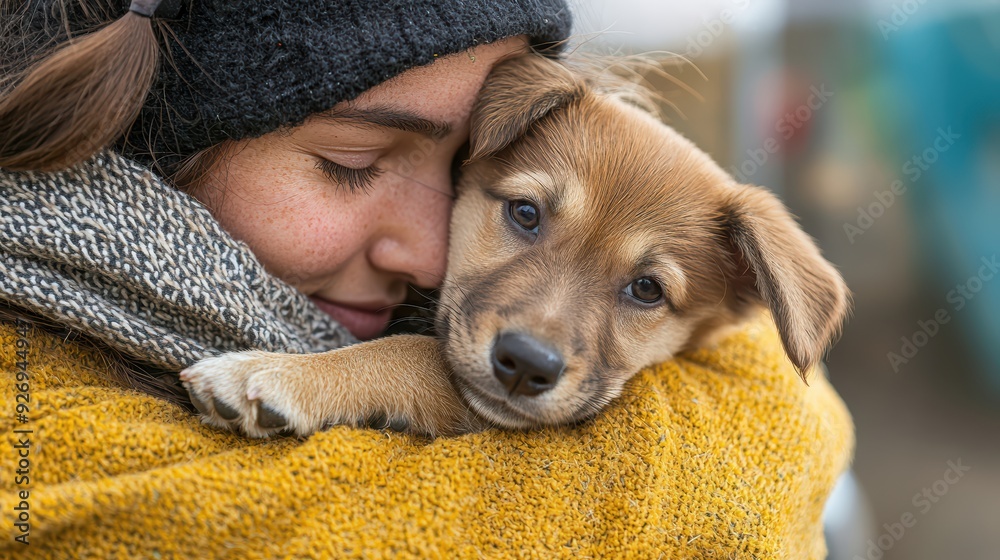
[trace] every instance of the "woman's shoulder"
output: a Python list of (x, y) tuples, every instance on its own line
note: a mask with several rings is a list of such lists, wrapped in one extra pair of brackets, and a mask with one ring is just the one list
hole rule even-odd
[[(79, 433), (75, 429), (82, 425), (123, 427), (123, 422), (132, 424), (130, 431), (147, 422), (196, 420), (180, 406), (130, 388), (120, 369), (115, 367), (116, 358), (85, 342), (38, 327), (32, 322), (20, 320), (4, 320), (0, 325), (0, 402), (5, 410), (16, 412), (0, 419), (0, 428), (10, 432), (22, 423), (46, 432), (54, 439), (48, 443), (58, 455), (74, 448)], [(92, 428), (88, 431), (93, 435), (103, 433)]]
[[(21, 373), (21, 378), (34, 390), (45, 390), (78, 386), (110, 387), (114, 385), (110, 378), (109, 361), (97, 349), (54, 334), (39, 328), (29, 321), (18, 319), (0, 321), (0, 367), (4, 372)], [(15, 378), (6, 375), (3, 380), (5, 384)]]

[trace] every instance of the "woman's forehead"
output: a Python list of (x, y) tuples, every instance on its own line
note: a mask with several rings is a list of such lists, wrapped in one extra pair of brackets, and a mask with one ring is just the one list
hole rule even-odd
[(498, 62), (524, 52), (527, 46), (526, 38), (518, 36), (486, 45), (481, 45), (469, 50), (441, 57), (431, 64), (411, 69), (368, 90), (344, 105), (362, 111), (377, 109), (386, 109), (402, 113), (409, 113), (431, 121), (446, 123), (454, 129), (467, 121), (479, 91), (487, 75)]

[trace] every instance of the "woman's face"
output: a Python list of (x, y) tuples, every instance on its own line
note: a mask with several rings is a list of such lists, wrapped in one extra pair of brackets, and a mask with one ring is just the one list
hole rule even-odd
[(313, 116), (301, 126), (239, 143), (215, 166), (205, 181), (191, 189), (191, 193), (206, 205), (229, 233), (246, 243), (270, 272), (295, 286), (361, 340), (375, 337), (386, 328), (393, 306), (405, 300), (408, 282), (427, 289), (439, 286), (445, 274), (449, 219), (453, 193), (451, 174), (453, 157), (467, 139), (471, 109), (487, 74), (497, 62), (526, 48), (525, 38), (517, 37), (439, 59), (429, 66), (412, 69), (323, 114)]

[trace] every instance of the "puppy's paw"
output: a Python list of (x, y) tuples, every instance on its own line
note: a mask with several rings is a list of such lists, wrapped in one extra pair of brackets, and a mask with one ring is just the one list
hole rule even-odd
[(251, 437), (266, 437), (283, 431), (302, 436), (308, 435), (322, 428), (323, 419), (310, 416), (287, 379), (282, 373), (287, 370), (287, 357), (263, 352), (242, 352), (228, 354), (200, 361), (180, 373), (180, 377), (194, 405), (201, 413), (205, 422), (216, 427), (241, 431)]

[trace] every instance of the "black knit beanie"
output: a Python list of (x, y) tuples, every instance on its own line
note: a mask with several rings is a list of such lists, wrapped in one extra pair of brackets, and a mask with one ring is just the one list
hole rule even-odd
[[(181, 8), (167, 20), (172, 33), (163, 33), (161, 70), (137, 122), (132, 127), (122, 148), (130, 156), (165, 169), (194, 153), (228, 139), (256, 137), (284, 126), (300, 125), (308, 115), (325, 110), (411, 68), (433, 62), (437, 58), (514, 35), (527, 35), (535, 47), (555, 51), (569, 34), (572, 19), (564, 0), (169, 0)], [(37, 1), (33, 4), (63, 5), (71, 24), (85, 29), (94, 14), (74, 7), (75, 3)], [(44, 28), (63, 23), (38, 15), (52, 10), (41, 9), (33, 19)], [(130, 2), (114, 1), (118, 14), (123, 16)]]
[[(139, 117), (120, 146), (127, 155), (165, 171), (194, 153), (224, 141), (255, 137), (286, 126), (300, 125), (309, 115), (329, 109), (409, 69), (433, 62), (437, 58), (515, 35), (527, 35), (535, 49), (555, 54), (569, 35), (571, 18), (564, 0), (166, 0), (174, 6), (169, 18), (161, 18), (171, 30), (160, 34), (163, 53), (160, 72)], [(73, 34), (93, 28), (95, 23), (124, 15), (130, 4), (128, 0), (97, 1), (89, 4), (112, 7), (100, 11), (83, 7), (85, 3), (36, 0), (29, 3), (31, 25), (41, 33), (41, 41), (63, 35), (66, 28), (62, 10)]]

